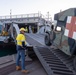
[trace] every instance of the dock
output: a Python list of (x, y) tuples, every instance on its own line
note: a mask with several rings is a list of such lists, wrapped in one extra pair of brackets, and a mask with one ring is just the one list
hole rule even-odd
[[(29, 74), (25, 74), (28, 75), (76, 75), (76, 71), (74, 70), (73, 63), (71, 57), (69, 57), (65, 54), (59, 50), (52, 49), (52, 48), (45, 45), (44, 40), (44, 36), (45, 38), (44, 34), (33, 34), (29, 33), (29, 35), (27, 32), (26, 36), (27, 42), (30, 43), (28, 44), (33, 46), (33, 50), (35, 53), (37, 58), (33, 59), (35, 60), (30, 61), (26, 61), (26, 68), (31, 71), (30, 72)], [(2, 75), (6, 75), (4, 74), (9, 75), (24, 75), (24, 74), (20, 72), (22, 71), (16, 71), (15, 68), (15, 63), (12, 64), (2, 68), (0, 68), (0, 74)]]

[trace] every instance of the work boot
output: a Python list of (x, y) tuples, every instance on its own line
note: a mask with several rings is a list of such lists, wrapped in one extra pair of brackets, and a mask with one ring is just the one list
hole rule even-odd
[(29, 73), (29, 70), (23, 70), (20, 72), (25, 73)]
[(16, 66), (16, 70), (21, 70), (21, 67), (20, 66)]

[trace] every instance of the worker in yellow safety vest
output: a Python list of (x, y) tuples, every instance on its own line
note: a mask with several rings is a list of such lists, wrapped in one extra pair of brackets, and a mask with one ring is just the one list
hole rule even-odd
[[(16, 36), (17, 46), (17, 52), (16, 65), (16, 70), (18, 70), (22, 69), (23, 74), (24, 73), (28, 73), (30, 71), (26, 70), (25, 65), (25, 58), (26, 54), (25, 56), (26, 44), (25, 40), (26, 40), (24, 33), (25, 35), (25, 29), (23, 28), (20, 29), (20, 34), (18, 34), (17, 38)], [(21, 67), (19, 63), (20, 59), (21, 57)]]

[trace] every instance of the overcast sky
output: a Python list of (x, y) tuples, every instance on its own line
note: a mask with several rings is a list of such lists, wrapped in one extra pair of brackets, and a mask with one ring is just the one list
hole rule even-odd
[(70, 8), (75, 8), (76, 6), (76, 0), (0, 0), (0, 16), (10, 15), (10, 9), (12, 14), (12, 15), (23, 14), (36, 13), (40, 12), (44, 15), (46, 16), (47, 14), (47, 12), (49, 12), (52, 18), (54, 14), (59, 12), (60, 10), (64, 10)]

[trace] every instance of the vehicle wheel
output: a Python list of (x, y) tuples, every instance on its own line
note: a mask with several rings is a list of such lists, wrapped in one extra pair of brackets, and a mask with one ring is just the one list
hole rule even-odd
[(50, 46), (51, 45), (50, 40), (50, 35), (48, 33), (45, 35), (45, 39), (43, 40), (45, 40), (45, 44), (48, 46)]
[(55, 32), (52, 32), (51, 30), (50, 35), (50, 42), (52, 43), (54, 41), (55, 37), (56, 37)]
[(74, 62), (74, 67), (76, 71), (76, 57), (75, 55)]

